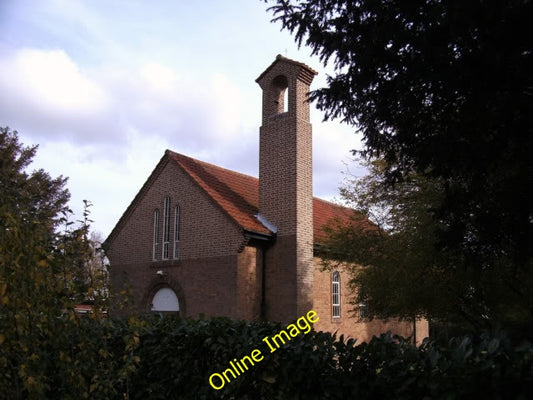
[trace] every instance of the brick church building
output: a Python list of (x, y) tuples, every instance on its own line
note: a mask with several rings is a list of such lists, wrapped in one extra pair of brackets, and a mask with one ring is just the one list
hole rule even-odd
[[(114, 288), (130, 287), (133, 295), (132, 312), (178, 312), (184, 316), (224, 316), (236, 319), (264, 319), (288, 323), (314, 309), (320, 318), (314, 329), (343, 333), (367, 341), (374, 335), (390, 330), (403, 336), (411, 336), (415, 327), (412, 322), (374, 320), (369, 322), (353, 316), (350, 302), (351, 294), (347, 286), (349, 276), (342, 270), (322, 271), (319, 249), (320, 241), (324, 239), (323, 227), (334, 218), (347, 222), (352, 211), (312, 196), (312, 129), (310, 121), (310, 108), (307, 98), (315, 71), (304, 64), (277, 55), (276, 59), (257, 79), (263, 96), (260, 152), (259, 179), (210, 164), (167, 150), (145, 183), (122, 216), (104, 244), (111, 266), (111, 281)], [(427, 336), (428, 329), (426, 320), (416, 323), (416, 339)]]

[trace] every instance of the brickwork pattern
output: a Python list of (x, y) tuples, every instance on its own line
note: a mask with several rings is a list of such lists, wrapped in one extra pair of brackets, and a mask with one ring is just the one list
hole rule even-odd
[[(224, 215), (210, 199), (173, 163), (167, 163), (163, 160), (161, 166), (147, 183), (148, 187), (114, 238), (107, 253), (112, 267), (112, 285), (119, 290), (124, 284), (131, 285), (133, 298), (136, 303), (133, 310), (146, 311), (147, 304), (141, 304), (140, 299), (146, 298), (146, 293), (151, 290), (152, 279), (157, 276), (157, 271), (161, 270), (165, 273), (166, 279), (173, 279), (181, 284), (188, 302), (187, 315), (203, 314), (239, 317), (235, 297), (237, 285), (237, 254), (242, 245), (243, 239), (241, 230)], [(153, 215), (156, 207), (162, 210), (164, 198), (168, 196), (171, 200), (169, 260), (161, 260), (161, 243), (156, 262), (152, 261), (153, 225)], [(174, 216), (174, 207), (179, 204), (181, 210), (180, 221), (180, 256), (178, 260), (173, 260)], [(161, 220), (159, 226), (162, 231), (163, 224)], [(161, 211), (160, 218), (164, 218)]]
[(246, 246), (241, 253), (237, 255), (237, 302), (237, 313), (241, 319), (256, 320), (260, 318), (261, 314), (261, 300), (262, 278), (262, 251), (258, 247)]
[[(260, 129), (259, 207), (259, 212), (278, 228), (276, 243), (267, 252), (266, 276), (267, 318), (287, 322), (306, 312), (312, 307), (313, 270), (312, 265), (313, 237), (312, 157), (312, 130), (310, 122), (308, 96), (309, 86), (315, 72), (300, 64), (279, 57), (256, 81), (263, 90), (263, 124)], [(288, 112), (281, 112), (283, 108), (282, 99), (284, 90), (288, 91)]]
[[(337, 336), (344, 334), (346, 338), (350, 337), (355, 338), (360, 342), (368, 342), (373, 336), (377, 336), (388, 331), (404, 337), (410, 337), (413, 333), (413, 321), (401, 321), (394, 319), (386, 321), (375, 319), (371, 321), (361, 320), (358, 315), (349, 312), (355, 308), (351, 301), (353, 296), (348, 285), (350, 279), (350, 275), (342, 269), (336, 269), (340, 272), (341, 292), (341, 318), (333, 318), (332, 313), (332, 271), (322, 271), (321, 267), (322, 261), (318, 258), (314, 258), (314, 284), (313, 288), (314, 296), (314, 309), (321, 318), (315, 325), (315, 329), (324, 331), (337, 332)], [(427, 320), (419, 320), (416, 326), (416, 335), (418, 344), (429, 335), (428, 323)]]

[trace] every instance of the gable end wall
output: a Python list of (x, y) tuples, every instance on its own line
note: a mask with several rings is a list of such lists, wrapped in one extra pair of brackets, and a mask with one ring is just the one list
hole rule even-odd
[[(132, 311), (148, 311), (147, 294), (153, 289), (154, 279), (158, 279), (157, 270), (165, 272), (160, 283), (175, 282), (182, 288), (182, 302), (187, 304), (186, 314), (191, 316), (200, 314), (213, 315), (238, 316), (237, 303), (234, 294), (237, 290), (238, 251), (242, 249), (243, 237), (242, 232), (230, 218), (174, 163), (170, 162), (165, 165), (139, 198), (123, 221), (120, 228), (110, 241), (107, 253), (111, 264), (111, 279), (116, 292), (126, 285), (131, 286), (132, 294), (135, 303)], [(162, 243), (160, 239), (158, 261), (152, 261), (153, 228), (153, 217), (156, 206), (160, 211), (160, 238), (162, 238), (163, 220), (163, 203), (166, 196), (171, 197), (170, 238), (169, 260), (165, 261), (161, 260)], [(179, 204), (181, 209), (180, 224), (179, 260), (173, 260), (174, 220), (174, 207)]]

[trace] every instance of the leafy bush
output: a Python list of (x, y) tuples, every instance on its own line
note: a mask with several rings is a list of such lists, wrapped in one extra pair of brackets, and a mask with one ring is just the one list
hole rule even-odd
[[(71, 213), (67, 205), (70, 195), (65, 187), (66, 177), (51, 178), (44, 170), (27, 171), (37, 150), (37, 146), (26, 147), (19, 141), (17, 132), (0, 126), (0, 397), (8, 399), (68, 399), (97, 398), (106, 399), (121, 396), (133, 361), (128, 356), (135, 345), (134, 339), (127, 339), (136, 326), (124, 322), (107, 320), (104, 312), (108, 298), (105, 285), (106, 273), (89, 235), (89, 212), (90, 202), (86, 201), (81, 225), (76, 225), (70, 221)], [(84, 301), (92, 301), (94, 313), (83, 319), (74, 309)]]
[[(196, 320), (184, 320), (169, 317), (161, 318), (145, 319), (145, 327), (140, 335), (140, 344), (134, 354), (140, 358), (140, 365), (131, 379), (130, 394), (132, 399), (323, 399), (468, 399), (473, 398), (496, 399), (525, 399), (533, 396), (533, 346), (528, 342), (515, 347), (503, 336), (484, 336), (475, 340), (467, 336), (453, 339), (445, 346), (428, 341), (418, 348), (401, 338), (388, 334), (359, 345), (352, 339), (336, 338), (328, 333), (320, 332), (301, 333), (271, 354), (262, 342), (263, 338), (279, 332), (280, 325), (262, 322), (231, 321), (226, 319)], [(225, 384), (221, 390), (215, 390), (209, 384), (209, 375), (229, 368), (229, 362), (248, 354), (255, 348), (261, 348), (264, 359)]]
[[(328, 333), (314, 331), (296, 336), (272, 353), (262, 341), (265, 336), (271, 337), (280, 331), (281, 325), (264, 322), (232, 321), (228, 319), (208, 319), (192, 320), (169, 316), (134, 317), (127, 320), (80, 318), (67, 315), (59, 319), (64, 332), (56, 338), (40, 330), (40, 336), (33, 336), (35, 355), (28, 355), (28, 349), (4, 340), (0, 347), (0, 389), (4, 398), (69, 399), (269, 399), (469, 399), (473, 398), (496, 399), (528, 399), (533, 397), (533, 346), (527, 341), (515, 347), (504, 335), (454, 338), (446, 346), (427, 340), (419, 349), (401, 338), (387, 334), (358, 345), (351, 339), (338, 338)], [(250, 354), (253, 349), (261, 349), (263, 359), (217, 390), (209, 385), (209, 376), (231, 367), (229, 362)]]

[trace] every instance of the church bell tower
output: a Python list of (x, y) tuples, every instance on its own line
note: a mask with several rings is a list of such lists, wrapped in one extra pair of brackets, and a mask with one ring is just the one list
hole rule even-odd
[(266, 319), (283, 322), (289, 322), (305, 314), (312, 308), (313, 276), (313, 209), (312, 174), (312, 131), (308, 98), (311, 83), (316, 72), (304, 64), (278, 55), (275, 60), (256, 80), (262, 90), (262, 125), (260, 129), (259, 204), (259, 215), (277, 228), (275, 244), (267, 250), (265, 260), (266, 268), (265, 283)]

